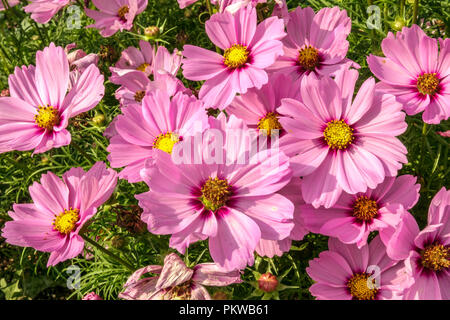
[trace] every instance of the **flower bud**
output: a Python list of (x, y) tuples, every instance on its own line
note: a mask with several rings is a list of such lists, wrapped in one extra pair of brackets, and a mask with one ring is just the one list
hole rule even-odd
[(100, 114), (96, 115), (96, 116), (92, 118), (93, 123), (97, 126), (102, 126), (104, 124), (105, 120), (105, 116), (103, 114)]
[(278, 282), (277, 277), (272, 274), (268, 272), (266, 273), (261, 275), (259, 279), (258, 280), (258, 285), (259, 289), (265, 292), (271, 292), (275, 291), (278, 285)]
[(401, 17), (396, 17), (394, 21), (391, 24), (391, 28), (395, 31), (401, 31), (404, 26), (406, 26), (406, 20)]
[(144, 32), (145, 36), (149, 37), (150, 38), (155, 38), (159, 36), (160, 32), (160, 31), (159, 27), (155, 26), (152, 26), (145, 28)]

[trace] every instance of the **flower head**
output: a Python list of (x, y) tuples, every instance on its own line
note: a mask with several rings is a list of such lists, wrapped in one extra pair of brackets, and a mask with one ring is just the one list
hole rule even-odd
[(199, 98), (205, 101), (206, 106), (224, 108), (229, 104), (237, 93), (245, 94), (249, 88), (255, 87), (259, 89), (269, 81), (265, 69), (273, 63), (277, 57), (283, 54), (281, 39), (285, 36), (283, 20), (273, 17), (269, 18), (257, 25), (256, 9), (250, 5), (239, 9), (233, 14), (226, 12), (214, 14), (206, 23), (206, 32), (213, 43), (224, 51), (222, 55), (202, 48), (185, 44), (183, 54), (186, 58), (183, 63), (183, 74), (187, 79), (197, 81), (206, 80), (199, 93)]
[[(242, 283), (239, 271), (226, 272), (220, 269), (216, 264), (210, 263), (204, 263), (196, 265), (193, 269), (188, 268), (182, 260), (174, 252), (165, 257), (163, 266), (155, 265), (151, 265), (137, 270), (128, 280), (124, 286), (125, 290), (119, 294), (119, 298), (130, 300), (210, 300), (211, 298), (208, 292), (204, 286), (226, 286), (235, 283)], [(151, 273), (156, 274), (156, 276), (140, 279), (145, 273)]]
[(51, 253), (47, 265), (53, 266), (60, 262), (76, 257), (83, 251), (84, 242), (79, 233), (85, 223), (96, 214), (97, 208), (109, 198), (114, 190), (117, 180), (117, 173), (111, 169), (107, 169), (105, 163), (97, 162), (87, 173), (81, 168), (73, 168), (63, 174), (62, 180), (51, 172), (42, 175), (40, 183), (35, 182), (29, 189), (33, 203), (27, 204), (14, 204), (13, 209), (9, 214), (13, 221), (6, 222), (1, 234), (9, 244), (25, 247), (31, 247), (37, 250)]
[(94, 108), (102, 98), (104, 93), (103, 77), (95, 64), (90, 64), (73, 84), (68, 92), (70, 77), (69, 62), (63, 48), (56, 47), (52, 42), (49, 47), (36, 53), (36, 67), (32, 66), (20, 68), (16, 67), (14, 74), (9, 76), (9, 86), (11, 97), (0, 97), (0, 153), (15, 150), (22, 151), (34, 149), (34, 153), (41, 153), (50, 149), (68, 145), (71, 140), (71, 135), (67, 129), (69, 117), (70, 118)]
[[(424, 122), (437, 125), (440, 121), (448, 119), (450, 115), (450, 66), (449, 61), (450, 39), (438, 40), (430, 38), (416, 24), (409, 28), (405, 27), (395, 35), (391, 31), (382, 42), (382, 48), (385, 58), (371, 55), (366, 59), (371, 70), (382, 82), (378, 85), (379, 89), (394, 95), (403, 106), (408, 115), (414, 115), (423, 111), (422, 117)], [(440, 45), (440, 53), (438, 53), (438, 41)]]
[(31, 13), (31, 18), (37, 22), (43, 24), (48, 23), (55, 14), (65, 6), (72, 2), (74, 0), (30, 0), (30, 4), (24, 7), (25, 12)]

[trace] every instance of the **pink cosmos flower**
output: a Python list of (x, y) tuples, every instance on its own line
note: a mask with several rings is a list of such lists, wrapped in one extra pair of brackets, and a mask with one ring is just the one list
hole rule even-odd
[(51, 172), (42, 175), (40, 183), (34, 182), (29, 190), (33, 203), (25, 204), (13, 204), (13, 211), (8, 212), (13, 221), (6, 222), (1, 234), (9, 244), (25, 247), (31, 247), (40, 251), (51, 252), (47, 266), (53, 266), (61, 262), (75, 257), (83, 251), (84, 242), (79, 233), (85, 223), (96, 214), (97, 208), (109, 198), (114, 190), (117, 180), (117, 174), (113, 169), (108, 169), (103, 162), (97, 162), (87, 173), (81, 168), (73, 168), (63, 174), (62, 180)]
[(86, 294), (83, 298), (82, 300), (104, 300), (101, 297), (94, 292), (89, 292), (91, 293)]
[[(163, 266), (155, 265), (151, 265), (137, 270), (128, 280), (124, 286), (125, 290), (119, 294), (119, 298), (131, 300), (212, 300), (207, 290), (204, 286), (227, 286), (231, 284), (242, 282), (239, 271), (226, 272), (220, 269), (216, 264), (210, 263), (204, 263), (196, 265), (193, 269), (188, 268), (178, 255), (171, 253), (165, 257)], [(146, 273), (158, 274), (156, 276), (140, 279)]]
[(77, 47), (75, 43), (71, 43), (65, 47), (65, 51), (69, 64), (70, 73), (69, 76), (70, 79), (68, 88), (69, 92), (79, 79), (82, 73), (92, 64), (97, 66), (99, 58), (97, 54), (86, 54), (83, 50), (79, 49), (72, 51), (71, 50)]
[(297, 100), (300, 98), (300, 81), (292, 82), (288, 76), (279, 73), (269, 76), (269, 82), (260, 89), (251, 88), (244, 94), (235, 97), (231, 104), (226, 109), (227, 114), (233, 114), (244, 121), (249, 128), (261, 130), (266, 134), (271, 135), (273, 130), (280, 130), (279, 133), (281, 135), (285, 133), (281, 125), (278, 120), (279, 116), (276, 110), (281, 104), (282, 98), (291, 98)]
[(108, 0), (91, 0), (100, 11), (93, 10), (85, 8), (85, 12), (87, 16), (95, 20), (95, 24), (87, 26), (99, 29), (100, 33), (103, 37), (110, 37), (118, 31), (129, 30), (132, 28), (134, 18), (146, 9), (149, 0), (118, 0), (114, 1)]
[(289, 236), (282, 240), (261, 240), (255, 250), (260, 256), (266, 256), (270, 258), (276, 255), (281, 256), (291, 248), (292, 240), (296, 240), (299, 241), (303, 239), (305, 235), (309, 232), (305, 226), (305, 223), (300, 209), (304, 202), (301, 196), (300, 187), (302, 181), (298, 178), (293, 178), (290, 183), (283, 188), (278, 193), (287, 198), (294, 204), (294, 208), (293, 220), (294, 226)]
[[(180, 9), (183, 9), (192, 4), (198, 1), (199, 0), (177, 0), (179, 5)], [(211, 0), (211, 3), (215, 5), (216, 4), (216, 0)]]
[(410, 175), (405, 175), (397, 177), (388, 177), (374, 189), (369, 189), (364, 193), (359, 193), (352, 195), (343, 192), (334, 206), (328, 209), (322, 208), (316, 209), (310, 205), (304, 205), (299, 209), (306, 226), (311, 232), (323, 234), (329, 236), (336, 237), (341, 241), (347, 244), (356, 243), (359, 249), (365, 245), (370, 232), (379, 231), (382, 233), (389, 227), (395, 228), (401, 220), (403, 211), (411, 208), (418, 202), (420, 185), (416, 184), (416, 178)]
[[(15, 6), (20, 3), (20, 0), (6, 0), (6, 1), (10, 8), (11, 7)], [(5, 9), (3, 2), (0, 1), (0, 11), (4, 11)]]
[(37, 22), (43, 24), (49, 22), (54, 15), (65, 6), (74, 1), (72, 0), (30, 0), (30, 4), (24, 7), (25, 12), (31, 13), (31, 18)]
[(142, 181), (140, 173), (144, 166), (146, 161), (152, 158), (155, 149), (162, 150), (170, 154), (175, 144), (189, 136), (195, 135), (198, 130), (202, 131), (208, 126), (206, 114), (202, 102), (193, 97), (188, 96), (180, 92), (176, 93), (173, 97), (166, 91), (156, 89), (143, 98), (142, 105), (132, 104), (122, 108), (122, 115), (118, 115), (114, 125), (116, 133), (110, 140), (110, 144), (107, 149), (111, 153), (107, 156), (113, 168), (126, 167), (120, 172), (119, 177), (127, 180), (132, 183)]
[(102, 98), (104, 93), (103, 77), (97, 67), (93, 63), (88, 67), (68, 92), (69, 78), (69, 65), (67, 57), (62, 47), (56, 47), (52, 42), (49, 47), (36, 53), (36, 67), (32, 66), (20, 68), (16, 67), (14, 74), (9, 76), (9, 86), (11, 97), (0, 97), (0, 152), (6, 152), (14, 150), (22, 151), (34, 149), (34, 154), (70, 144), (71, 135), (66, 129), (70, 118), (94, 108)]
[[(243, 122), (232, 115), (227, 123), (223, 114), (217, 119), (210, 117), (210, 129), (203, 133), (203, 144), (194, 149), (194, 159), (201, 159), (196, 162), (192, 161), (175, 164), (169, 154), (162, 152), (157, 153), (154, 169), (150, 170), (145, 180), (151, 187), (150, 191), (136, 196), (143, 211), (141, 219), (148, 224), (149, 231), (155, 234), (171, 234), (170, 245), (182, 254), (191, 243), (209, 238), (209, 248), (212, 259), (222, 268), (228, 271), (244, 268), (247, 264), (252, 265), (254, 261), (254, 251), (260, 239), (281, 240), (289, 236), (293, 227), (292, 221), (294, 206), (290, 200), (278, 193), (291, 179), (291, 172), (288, 159), (284, 154), (271, 150), (262, 150), (253, 155), (246, 161), (232, 161), (242, 159), (240, 155), (248, 153), (248, 145), (245, 139), (247, 130)], [(202, 158), (209, 145), (211, 135), (216, 146), (214, 158)], [(190, 140), (177, 145), (178, 151), (190, 145)]]
[(440, 49), (439, 55), (437, 40), (427, 36), (416, 24), (409, 28), (405, 27), (395, 35), (390, 32), (381, 45), (385, 58), (371, 55), (366, 59), (371, 70), (381, 81), (378, 88), (396, 96), (397, 100), (402, 103), (404, 109), (409, 116), (425, 111), (422, 116), (424, 122), (437, 125), (440, 121), (448, 119), (450, 113), (450, 39), (439, 39)]
[(405, 278), (401, 270), (401, 265), (396, 261), (389, 258), (386, 253), (386, 248), (378, 235), (372, 241), (359, 249), (355, 244), (344, 244), (335, 238), (330, 238), (328, 244), (329, 250), (321, 252), (318, 258), (311, 260), (306, 271), (311, 278), (316, 282), (310, 288), (310, 293), (319, 300), (396, 300), (401, 299), (402, 290), (404, 289)]
[(285, 36), (283, 20), (274, 17), (270, 17), (257, 25), (256, 9), (250, 6), (242, 8), (233, 14), (226, 12), (214, 14), (206, 23), (206, 32), (213, 43), (224, 51), (224, 55), (198, 47), (185, 44), (183, 54), (186, 58), (183, 63), (183, 73), (186, 79), (195, 81), (206, 80), (199, 93), (199, 98), (205, 101), (206, 106), (224, 108), (231, 103), (236, 93), (245, 94), (249, 88), (255, 87), (259, 89), (268, 82), (268, 76), (265, 69), (273, 63), (277, 57), (283, 54), (281, 39)]
[(390, 234), (386, 233), (384, 241), (387, 245), (387, 253), (392, 259), (401, 260), (406, 260), (401, 265), (409, 280), (410, 286), (404, 292), (404, 299), (437, 300), (450, 300), (450, 294), (450, 190), (446, 190), (444, 186), (435, 196), (432, 200), (428, 213), (428, 224), (421, 232), (412, 214), (406, 212), (397, 228), (390, 228)]
[(280, 138), (280, 147), (291, 159), (291, 165), (295, 176), (303, 176), (302, 195), (305, 202), (311, 204), (316, 208), (323, 205), (328, 209), (335, 204), (343, 190), (351, 194), (366, 192), (367, 188), (373, 189), (384, 180), (386, 176), (395, 176), (403, 163), (407, 162), (406, 156), (407, 150), (396, 136), (406, 131), (405, 113), (401, 112), (402, 107), (393, 96), (375, 91), (375, 80), (371, 77), (364, 82), (352, 102), (354, 87), (359, 73), (355, 70), (345, 70), (336, 74), (335, 81), (327, 77), (319, 79), (314, 75), (303, 77), (300, 91), (302, 100), (282, 99), (282, 105), (276, 111), (282, 115), (279, 120), (287, 134)]
[(448, 131), (442, 132), (441, 131), (435, 132), (438, 134), (443, 137), (450, 137), (450, 130), (446, 130)]
[(345, 67), (349, 64), (359, 68), (359, 65), (346, 58), (349, 44), (346, 39), (351, 29), (351, 20), (347, 15), (346, 10), (341, 10), (337, 7), (321, 9), (316, 15), (311, 7), (304, 8), (298, 7), (297, 9), (289, 13), (289, 20), (287, 24), (287, 37), (283, 39), (284, 53), (268, 70), (275, 72), (280, 72), (291, 75), (296, 80), (304, 75), (308, 75), (312, 73), (318, 76), (328, 76)]

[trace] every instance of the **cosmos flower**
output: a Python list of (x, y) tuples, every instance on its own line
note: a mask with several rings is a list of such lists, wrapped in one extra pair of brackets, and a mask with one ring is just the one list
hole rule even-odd
[(186, 79), (197, 81), (206, 80), (199, 93), (199, 98), (203, 100), (207, 107), (224, 108), (231, 103), (236, 93), (245, 94), (249, 88), (255, 87), (259, 89), (268, 82), (268, 76), (265, 69), (273, 63), (277, 57), (283, 54), (281, 39), (285, 36), (283, 20), (273, 17), (266, 19), (258, 25), (256, 9), (250, 6), (242, 8), (233, 14), (226, 12), (214, 14), (206, 23), (206, 31), (210, 39), (216, 46), (224, 51), (223, 55), (198, 47), (185, 44), (183, 54), (186, 58), (183, 63), (183, 73)]
[(126, 167), (120, 172), (119, 177), (127, 180), (132, 183), (142, 181), (140, 173), (144, 166), (146, 161), (152, 158), (155, 149), (162, 150), (170, 154), (175, 144), (190, 135), (195, 135), (198, 130), (203, 130), (207, 128), (207, 115), (204, 109), (202, 102), (181, 92), (176, 93), (172, 98), (167, 91), (156, 89), (143, 98), (142, 105), (132, 104), (122, 108), (122, 115), (118, 115), (113, 125), (116, 132), (110, 140), (110, 144), (107, 149), (111, 153), (107, 156), (113, 168)]
[(89, 292), (91, 293), (86, 294), (83, 298), (82, 300), (104, 300), (101, 297), (94, 292)]
[(369, 189), (364, 193), (359, 193), (352, 195), (343, 192), (334, 206), (328, 209), (322, 208), (316, 209), (310, 205), (304, 205), (299, 209), (306, 226), (311, 232), (336, 237), (341, 241), (348, 244), (352, 243), (356, 243), (359, 248), (366, 245), (370, 232), (377, 231), (381, 233), (389, 227), (396, 227), (400, 222), (404, 210), (408, 210), (416, 204), (419, 198), (419, 193), (420, 185), (416, 183), (416, 178), (410, 175), (405, 175), (397, 177), (388, 177), (374, 189)]
[(63, 174), (62, 180), (51, 172), (42, 175), (40, 183), (35, 181), (29, 190), (33, 203), (21, 204), (13, 204), (13, 211), (8, 212), (13, 221), (6, 222), (1, 234), (9, 244), (25, 247), (31, 247), (40, 251), (51, 252), (47, 266), (53, 266), (61, 262), (75, 257), (83, 251), (84, 245), (80, 232), (84, 224), (97, 213), (97, 208), (105, 202), (111, 195), (115, 188), (117, 180), (117, 174), (113, 169), (108, 169), (103, 162), (97, 162), (87, 173), (81, 168), (73, 168)]
[(318, 258), (311, 260), (306, 270), (308, 274), (315, 282), (309, 289), (312, 295), (319, 300), (400, 300), (405, 283), (405, 277), (401, 270), (401, 265), (387, 256), (385, 246), (378, 235), (370, 243), (365, 245), (359, 249), (355, 244), (344, 244), (335, 238), (330, 238), (328, 244), (329, 250), (321, 252)]
[(406, 130), (405, 114), (401, 110), (401, 106), (392, 95), (380, 93), (375, 90), (375, 82), (373, 78), (367, 79), (361, 86), (356, 97), (352, 100), (355, 84), (359, 74), (356, 70), (343, 70), (337, 74), (334, 80), (328, 77), (319, 79), (313, 75), (303, 77), (300, 90), (301, 100), (283, 99), (282, 104), (276, 111), (281, 115), (279, 122), (287, 133), (280, 138), (280, 149), (291, 158), (291, 165), (295, 176), (303, 176), (302, 195), (305, 202), (317, 208), (323, 204), (328, 209), (335, 204), (343, 190), (351, 194), (366, 192), (367, 188), (373, 189), (384, 180), (386, 176), (395, 176), (403, 163), (407, 162), (406, 156), (407, 150), (397, 137)]
[(303, 8), (299, 7), (288, 14), (287, 35), (282, 41), (284, 46), (284, 55), (280, 56), (274, 64), (268, 69), (273, 72), (281, 72), (292, 77), (295, 80), (300, 78), (304, 75), (314, 74), (318, 76), (330, 76), (338, 70), (352, 64), (355, 68), (360, 66), (346, 58), (349, 44), (346, 39), (350, 32), (351, 28), (351, 20), (347, 15), (346, 10), (341, 10), (337, 7), (321, 9), (316, 15), (311, 7)]
[(36, 66), (28, 66), (16, 67), (14, 74), (9, 76), (9, 86), (11, 97), (0, 97), (0, 153), (15, 150), (22, 151), (34, 149), (34, 154), (70, 144), (71, 136), (67, 129), (69, 117), (70, 118), (94, 108), (102, 98), (104, 93), (103, 77), (95, 64), (91, 64), (81, 75), (69, 92), (67, 92), (69, 84), (69, 63), (64, 48), (51, 45), (36, 53)]
[(287, 198), (294, 204), (295, 210), (294, 208), (293, 220), (294, 226), (289, 236), (282, 240), (266, 240), (262, 239), (254, 250), (261, 256), (266, 256), (270, 258), (276, 255), (278, 256), (282, 256), (284, 252), (290, 251), (292, 240), (301, 241), (308, 232), (309, 232), (305, 225), (305, 222), (301, 210), (301, 206), (304, 202), (301, 196), (300, 187), (302, 181), (298, 178), (294, 178), (282, 189), (278, 193)]
[(25, 12), (31, 13), (31, 18), (37, 22), (43, 24), (49, 22), (54, 15), (65, 6), (74, 1), (72, 0), (30, 0), (30, 4), (24, 7)]
[[(205, 153), (205, 149), (209, 144), (208, 135), (214, 132), (218, 147), (213, 158), (202, 158), (197, 162), (175, 164), (169, 154), (162, 152), (156, 153), (155, 170), (151, 170), (145, 181), (152, 186), (149, 192), (135, 195), (144, 211), (141, 217), (148, 225), (149, 231), (155, 234), (171, 234), (170, 245), (182, 254), (191, 243), (209, 238), (209, 248), (212, 259), (222, 268), (228, 271), (245, 268), (247, 264), (252, 265), (254, 261), (254, 251), (260, 239), (281, 240), (289, 236), (293, 227), (292, 221), (294, 206), (290, 200), (278, 193), (291, 179), (291, 172), (288, 159), (284, 154), (270, 149), (262, 150), (250, 156), (248, 161), (237, 162), (232, 159), (241, 159), (240, 155), (247, 152), (248, 144), (244, 141), (246, 129), (243, 122), (232, 115), (227, 123), (223, 114), (217, 119), (210, 117), (210, 129), (203, 133), (203, 144), (196, 147), (195, 152)], [(187, 140), (178, 145), (179, 150), (188, 144)], [(231, 161), (223, 161), (219, 159), (231, 159)]]
[(367, 59), (368, 65), (375, 76), (381, 80), (379, 85), (380, 90), (393, 94), (402, 105), (408, 115), (414, 115), (423, 111), (422, 117), (424, 122), (436, 125), (450, 116), (450, 39), (439, 39), (440, 53), (438, 53), (438, 41), (427, 36), (416, 24), (410, 28), (405, 27), (395, 35), (390, 32), (382, 42), (381, 46), (385, 57), (370, 55)]
[(404, 299), (410, 300), (414, 299), (427, 300), (450, 300), (450, 294), (450, 190), (446, 190), (444, 186), (435, 196), (431, 202), (428, 213), (428, 224), (421, 232), (416, 221), (412, 215), (406, 212), (405, 213), (400, 224), (395, 228), (390, 228), (390, 232), (384, 234), (384, 242), (387, 243), (387, 254), (393, 259), (400, 260), (404, 260), (403, 270), (407, 275), (410, 285), (404, 292)]
[[(6, 1), (10, 8), (11, 7), (15, 6), (20, 3), (20, 0), (6, 0)], [(0, 11), (6, 10), (5, 9), (4, 5), (2, 1), (0, 1)]]
[[(204, 286), (227, 286), (231, 284), (242, 282), (239, 271), (225, 272), (212, 263), (204, 263), (196, 265), (193, 269), (188, 268), (178, 255), (171, 253), (165, 257), (163, 266), (157, 265), (151, 265), (137, 270), (127, 281), (124, 286), (125, 290), (119, 294), (119, 298), (130, 300), (210, 300), (211, 298), (207, 290)], [(145, 273), (152, 273), (157, 275), (155, 276), (140, 279)]]
[(279, 133), (281, 136), (284, 132), (278, 120), (279, 116), (276, 110), (281, 104), (282, 98), (290, 98), (298, 100), (300, 96), (300, 82), (292, 82), (288, 76), (279, 73), (269, 76), (269, 82), (260, 89), (253, 88), (249, 89), (246, 93), (235, 97), (231, 104), (226, 109), (227, 114), (233, 114), (244, 121), (249, 128), (257, 129), (265, 134), (271, 135), (273, 130), (280, 130)]
[(82, 49), (78, 49), (71, 51), (72, 49), (76, 48), (76, 43), (71, 43), (65, 47), (65, 51), (69, 63), (69, 67), (70, 71), (69, 78), (70, 79), (68, 88), (69, 92), (79, 79), (82, 73), (92, 64), (97, 66), (99, 58), (97, 54), (92, 54), (94, 53), (89, 54), (85, 53)]
[(93, 3), (100, 11), (93, 10), (86, 8), (85, 12), (87, 16), (95, 20), (95, 23), (86, 27), (96, 28), (99, 29), (100, 34), (104, 37), (110, 37), (118, 31), (129, 30), (132, 28), (134, 18), (146, 9), (149, 0), (118, 0), (114, 1), (108, 0), (92, 0)]

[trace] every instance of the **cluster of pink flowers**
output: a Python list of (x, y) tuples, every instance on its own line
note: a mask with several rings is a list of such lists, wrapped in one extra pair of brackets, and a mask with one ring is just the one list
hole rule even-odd
[[(433, 125), (449, 118), (450, 110), (450, 40), (441, 40), (431, 39), (416, 25), (386, 37), (381, 44), (385, 57), (368, 56), (368, 66), (380, 82), (370, 77), (355, 91), (360, 66), (347, 58), (351, 21), (344, 9), (325, 8), (316, 13), (310, 8), (298, 8), (288, 13), (285, 1), (275, 1), (276, 13), (258, 24), (256, 4), (264, 1), (235, 1), (216, 0), (218, 10), (205, 24), (206, 34), (222, 54), (189, 44), (174, 53), (141, 40), (138, 48), (128, 47), (111, 71), (110, 81), (120, 86), (115, 93), (122, 111), (103, 133), (109, 138), (108, 157), (111, 168), (124, 168), (119, 173), (98, 162), (87, 172), (80, 168), (72, 168), (60, 179), (50, 171), (30, 187), (31, 204), (15, 204), (2, 233), (9, 243), (51, 253), (48, 266), (77, 256), (83, 249), (83, 226), (112, 193), (118, 177), (132, 183), (145, 181), (150, 191), (135, 196), (143, 210), (142, 219), (152, 234), (171, 235), (170, 246), (183, 254), (192, 243), (207, 239), (213, 264), (198, 264), (190, 270), (176, 254), (167, 255), (163, 266), (148, 266), (136, 271), (126, 283), (120, 297), (126, 299), (211, 298), (204, 286), (222, 286), (241, 282), (239, 271), (254, 264), (254, 254), (271, 257), (290, 250), (292, 240), (301, 240), (309, 232), (330, 236), (329, 249), (310, 262), (307, 273), (315, 282), (309, 292), (318, 299), (450, 299), (450, 192), (443, 187), (433, 198), (428, 215), (428, 226), (421, 231), (409, 211), (418, 202), (420, 186), (413, 175), (397, 175), (407, 160), (407, 150), (398, 137), (407, 130), (406, 116), (423, 112), (423, 120)], [(36, 66), (17, 68), (9, 78), (10, 97), (0, 97), (0, 152), (33, 150), (38, 153), (70, 144), (71, 137), (67, 129), (69, 118), (96, 107), (104, 93), (103, 77), (96, 65), (97, 56), (52, 45), (36, 53)], [(97, 28), (102, 36), (109, 37), (119, 30), (130, 30), (137, 15), (145, 10), (148, 0), (92, 1), (99, 11), (86, 9), (86, 15), (96, 21), (90, 27)], [(24, 9), (38, 22), (45, 23), (62, 7), (71, 2), (35, 0)], [(197, 97), (177, 76), (181, 67), (185, 79), (204, 82)], [(220, 109), (219, 117), (207, 116), (207, 108)], [(180, 9), (196, 2), (179, 0)], [(141, 280), (145, 273), (157, 274)]]

